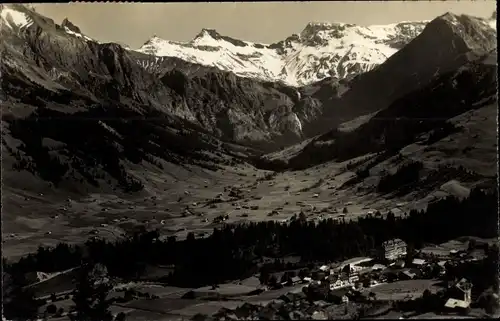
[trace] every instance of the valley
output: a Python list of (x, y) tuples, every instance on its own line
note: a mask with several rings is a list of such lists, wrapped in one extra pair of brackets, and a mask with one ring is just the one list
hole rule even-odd
[(496, 11), (490, 18), (444, 12), (428, 20), (365, 26), (346, 23), (308, 23), (301, 33), (269, 45), (239, 40), (205, 27), (191, 42), (168, 41), (155, 36), (138, 49), (92, 38), (66, 17), (60, 24), (29, 5), (0, 4), (0, 68), (2, 84), (2, 257), (6, 320), (103, 321), (145, 320), (334, 319), (441, 317), (497, 317), (498, 215), (498, 92)]

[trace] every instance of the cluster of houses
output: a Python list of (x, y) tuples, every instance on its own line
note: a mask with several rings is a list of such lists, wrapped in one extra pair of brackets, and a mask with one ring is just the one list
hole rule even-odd
[[(406, 243), (400, 239), (393, 239), (383, 243), (377, 251), (375, 258), (366, 257), (347, 260), (341, 264), (323, 265), (304, 276), (294, 276), (283, 282), (278, 286), (291, 286), (301, 284), (309, 288), (320, 288), (322, 292), (336, 291), (344, 289), (358, 291), (372, 287), (382, 283), (423, 278), (438, 278), (446, 275), (446, 266), (460, 263), (460, 252), (452, 253), (449, 260), (426, 259), (417, 257), (408, 261)], [(472, 284), (465, 279), (463, 279), (448, 286), (447, 293), (448, 300), (446, 301), (445, 308), (456, 309), (467, 309), (471, 303), (471, 292)], [(347, 302), (349, 297), (342, 295), (342, 302)]]

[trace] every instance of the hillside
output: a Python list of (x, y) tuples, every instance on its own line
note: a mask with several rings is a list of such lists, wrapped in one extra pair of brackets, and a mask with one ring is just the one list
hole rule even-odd
[[(2, 5), (0, 30), (2, 58), (2, 89), (5, 95), (2, 107), (2, 146), (5, 152), (5, 165), (22, 173), (30, 172), (56, 185), (65, 180), (71, 182), (85, 182), (96, 187), (103, 181), (112, 186), (117, 184), (125, 188), (139, 189), (143, 184), (128, 171), (132, 164), (144, 165), (143, 161), (161, 169), (166, 162), (178, 164), (193, 163), (211, 167), (216, 163), (229, 162), (226, 156), (232, 153), (224, 142), (232, 142), (262, 148), (270, 148), (300, 140), (303, 136), (301, 122), (292, 109), (299, 97), (296, 90), (286, 86), (238, 77), (231, 73), (188, 63), (178, 59), (171, 59), (161, 75), (152, 74), (137, 65), (136, 60), (145, 55), (129, 51), (114, 43), (101, 44), (82, 34), (80, 29), (67, 20), (60, 25), (20, 5)], [(16, 173), (11, 181), (7, 176), (5, 183), (16, 183)], [(246, 147), (237, 147), (238, 151), (253, 150)]]
[(280, 153), (267, 156), (268, 164), (277, 168), (300, 169), (308, 168), (313, 164), (320, 164), (332, 161), (344, 163), (353, 176), (343, 187), (360, 191), (404, 195), (411, 193), (417, 199), (441, 188), (440, 186), (448, 182), (455, 186), (466, 186), (470, 188), (479, 184), (490, 187), (495, 183), (497, 175), (496, 165), (497, 136), (496, 132), (497, 90), (496, 50), (463, 65), (454, 71), (437, 78), (424, 88), (406, 95), (396, 101), (387, 108), (366, 117), (360, 117), (358, 121), (344, 124), (336, 130), (313, 139), (301, 148), (290, 148)]
[(309, 92), (309, 99), (315, 102), (322, 114), (314, 124), (315, 131), (307, 134), (312, 135), (322, 134), (346, 121), (384, 109), (398, 99), (405, 95), (423, 88), (435, 79), (458, 68), (469, 61), (481, 56), (496, 48), (496, 29), (491, 28), (487, 20), (464, 15), (459, 16), (448, 13), (433, 20), (428, 24), (420, 35), (374, 70), (360, 75), (350, 81), (338, 82), (325, 79), (321, 84), (316, 84), (313, 92)]

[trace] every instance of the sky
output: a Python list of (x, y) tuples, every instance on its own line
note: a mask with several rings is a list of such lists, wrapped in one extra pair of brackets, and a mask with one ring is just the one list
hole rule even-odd
[(220, 34), (243, 40), (267, 44), (277, 42), (295, 33), (300, 33), (309, 22), (343, 22), (367, 26), (405, 21), (431, 20), (436, 17), (447, 12), (459, 14), (468, 14), (480, 17), (490, 17), (496, 8), (496, 2), (492, 0), (466, 0), (456, 1), (381, 1), (295, 2), (185, 3), (82, 3), (38, 4), (34, 5), (38, 12), (53, 19), (59, 25), (65, 17), (80, 28), (83, 33), (102, 42), (116, 42), (138, 48), (154, 35), (167, 40), (187, 42), (194, 38), (203, 28), (216, 29)]

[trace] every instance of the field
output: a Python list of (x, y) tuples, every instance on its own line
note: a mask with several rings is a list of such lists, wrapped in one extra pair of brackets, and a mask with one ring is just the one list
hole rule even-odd
[(277, 299), (281, 296), (290, 292), (293, 293), (297, 293), (301, 292), (304, 286), (305, 285), (301, 284), (296, 285), (274, 290), (269, 290), (257, 295), (251, 296), (242, 296), (237, 298), (254, 304), (266, 304), (271, 301)]
[(246, 302), (244, 301), (230, 300), (232, 301), (217, 301), (205, 302), (193, 305), (182, 309), (174, 310), (168, 312), (173, 315), (184, 317), (187, 319), (199, 313), (209, 315), (216, 313), (222, 308), (233, 309), (237, 308), (237, 307), (242, 305)]
[(258, 288), (244, 285), (234, 284), (229, 283), (227, 284), (220, 284), (215, 290), (211, 286), (201, 287), (203, 288), (194, 289), (193, 292), (195, 297), (212, 297), (216, 296), (229, 297), (242, 296), (250, 293), (256, 290)]
[(376, 294), (376, 300), (386, 300), (390, 301), (397, 300), (413, 299), (422, 296), (423, 292), (428, 289), (433, 293), (441, 288), (437, 285), (440, 281), (436, 280), (417, 279), (419, 280), (411, 280), (399, 281), (391, 283), (386, 283), (375, 286), (365, 290)]
[[(443, 258), (450, 257), (450, 251), (454, 250), (457, 251), (463, 251), (468, 249), (469, 240), (473, 239), (479, 242), (493, 244), (498, 241), (494, 239), (483, 239), (475, 237), (469, 237), (465, 236), (437, 245), (429, 245), (423, 248), (421, 251), (426, 254), (432, 254)], [(475, 250), (470, 254), (478, 259), (484, 258), (484, 251), (480, 250)]]
[(186, 292), (193, 290), (189, 288), (182, 288), (171, 286), (165, 286), (160, 284), (148, 283), (132, 283), (121, 284), (114, 287), (116, 296), (123, 296), (123, 292), (119, 292), (119, 290), (132, 289), (142, 293), (148, 293), (151, 295), (155, 295), (161, 298), (168, 298), (172, 299), (177, 298), (181, 298)]
[[(284, 221), (303, 210), (310, 219), (336, 217), (346, 208), (348, 218), (355, 218), (375, 209), (391, 209), (395, 201), (360, 193), (349, 189), (342, 189), (341, 185), (354, 174), (346, 171), (343, 164), (330, 163), (302, 171), (280, 173), (268, 179), (264, 179), (270, 172), (243, 165), (216, 172), (191, 167), (170, 169), (175, 175), (164, 173), (148, 173), (147, 179), (151, 186), (138, 197), (116, 193), (91, 194), (85, 197), (63, 193), (45, 188), (42, 192), (10, 188), (3, 189), (5, 197), (3, 219), (4, 233), (3, 256), (14, 259), (35, 250), (41, 245), (55, 245), (59, 242), (78, 243), (94, 236), (116, 239), (138, 226), (159, 229), (163, 237), (174, 235), (181, 239), (191, 230), (197, 235), (209, 233), (220, 224), (212, 223), (215, 217), (222, 214), (229, 214), (228, 223), (269, 220)], [(229, 187), (239, 187), (242, 197), (233, 199), (228, 196)], [(223, 193), (222, 201), (211, 206), (207, 202), (215, 198), (219, 193)], [(278, 214), (271, 217), (267, 214), (276, 209)], [(184, 211), (189, 207), (189, 213)]]

